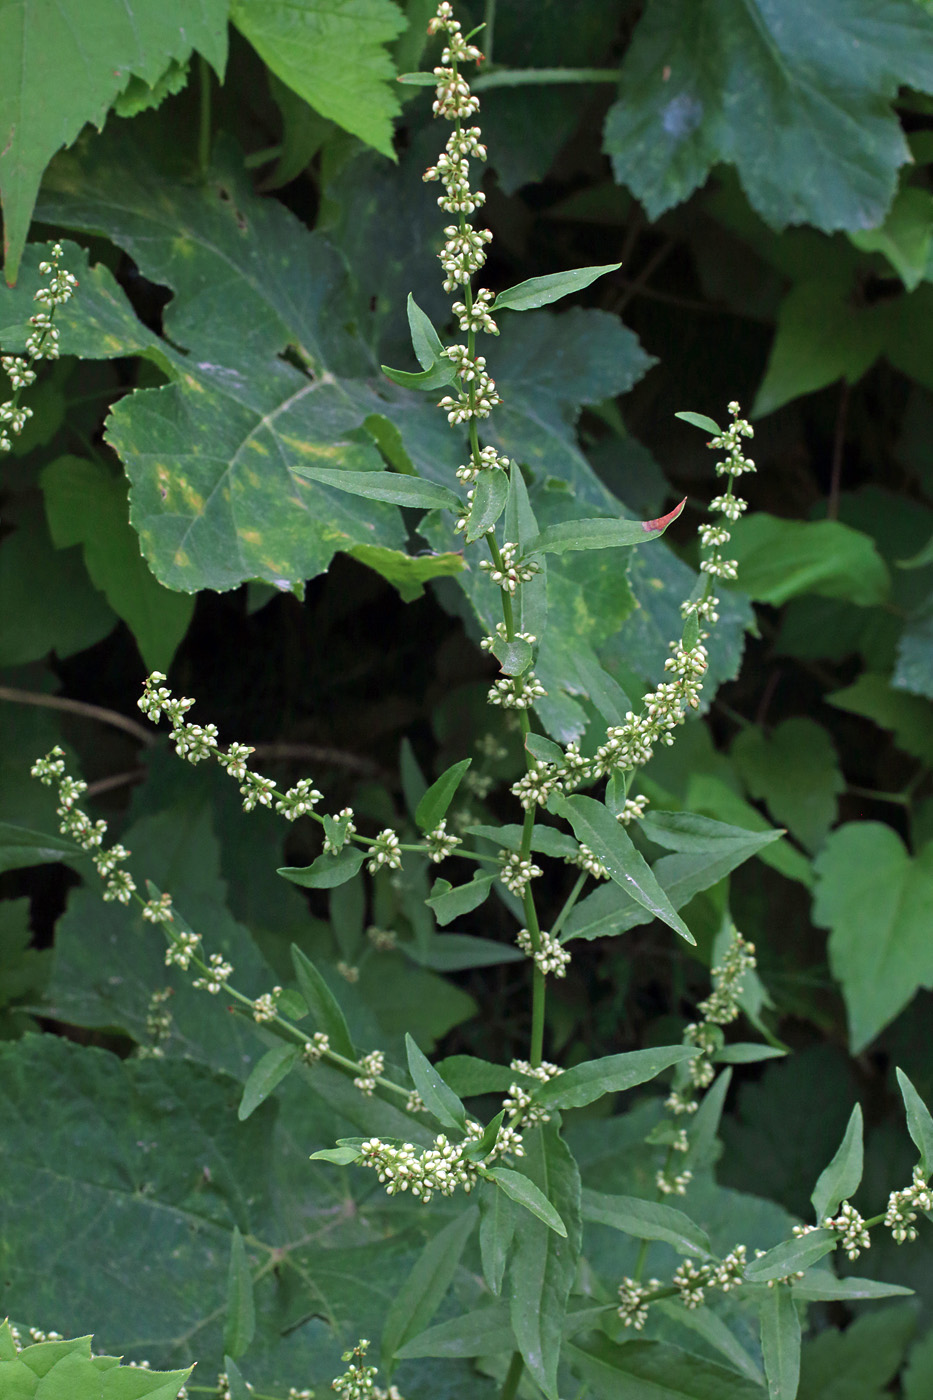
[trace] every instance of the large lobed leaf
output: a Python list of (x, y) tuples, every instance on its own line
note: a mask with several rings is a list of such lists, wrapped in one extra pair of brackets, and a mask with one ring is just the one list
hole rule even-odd
[(160, 0), (159, 5), (140, 0), (26, 0), (0, 6), (0, 181), (4, 220), (5, 277), (14, 283), (43, 170), (59, 147), (73, 142), (87, 121), (102, 127), (108, 108), (135, 76), (154, 87), (172, 61), (183, 62), (197, 49), (222, 76), (226, 61), (228, 0)]
[(630, 187), (653, 218), (690, 196), (717, 162), (734, 163), (752, 206), (774, 227), (808, 222), (824, 230), (874, 228), (882, 223), (895, 194), (898, 168), (912, 158), (891, 103), (902, 84), (927, 92), (933, 88), (933, 17), (909, 0), (826, 0), (816, 7), (807, 0), (652, 0), (645, 10), (622, 66), (620, 98), (607, 115), (605, 142), (617, 179)]

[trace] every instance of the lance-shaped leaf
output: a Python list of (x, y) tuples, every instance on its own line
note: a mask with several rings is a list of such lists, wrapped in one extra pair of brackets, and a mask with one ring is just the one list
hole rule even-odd
[(533, 1095), (533, 1102), (543, 1107), (559, 1109), (581, 1107), (593, 1102), (608, 1093), (621, 1092), (652, 1079), (673, 1065), (695, 1057), (696, 1049), (681, 1045), (653, 1048), (598, 1058), (575, 1066), (546, 1082)]
[(908, 1131), (920, 1154), (920, 1165), (926, 1180), (933, 1172), (933, 1117), (908, 1077), (901, 1069), (897, 1067), (896, 1074), (905, 1107)]
[(0, 872), (41, 864), (76, 861), (87, 858), (86, 853), (76, 846), (75, 842), (59, 836), (31, 830), (4, 822), (0, 824)]
[(328, 1035), (331, 1049), (348, 1059), (355, 1059), (355, 1049), (341, 1008), (318, 970), (297, 945), (291, 947), (292, 960), (300, 992), (304, 998), (321, 1031)]
[(915, 1291), (900, 1285), (852, 1276), (838, 1279), (823, 1270), (811, 1270), (804, 1278), (793, 1283), (794, 1295), (806, 1301), (867, 1300), (892, 1296), (911, 1296)]
[(745, 1276), (748, 1281), (758, 1283), (785, 1278), (792, 1273), (805, 1270), (834, 1249), (837, 1243), (837, 1237), (834, 1232), (818, 1228), (801, 1237), (785, 1241), (748, 1263), (745, 1270)]
[(473, 490), (473, 497), (467, 517), (466, 536), (467, 543), (472, 543), (491, 530), (505, 509), (509, 494), (509, 475), (503, 470), (499, 469), (481, 470)]
[(677, 411), (674, 416), (714, 436), (719, 436), (722, 431), (716, 422), (707, 416), (689, 411)]
[(636, 521), (598, 518), (571, 520), (545, 527), (528, 545), (526, 554), (543, 553), (562, 554), (567, 551), (627, 547), (631, 547), (660, 537), (666, 529), (682, 512), (686, 502), (685, 497), (674, 509), (665, 515), (651, 521)]
[(359, 871), (365, 858), (365, 852), (357, 846), (348, 846), (336, 853), (325, 852), (307, 867), (279, 867), (277, 873), (292, 883), (308, 888), (334, 888), (353, 878)]
[(773, 1287), (765, 1290), (762, 1296), (759, 1311), (763, 1360), (768, 1387), (769, 1400), (796, 1400), (800, 1375), (801, 1329), (793, 1292), (787, 1283), (777, 1282)]
[(521, 311), (539, 308), (554, 302), (565, 296), (584, 289), (605, 274), (618, 270), (621, 263), (575, 269), (532, 278), (498, 294), (492, 306), (493, 311), (508, 309)]
[(426, 902), (433, 910), (439, 924), (445, 925), (454, 919), (478, 907), (489, 896), (495, 875), (489, 874), (477, 874), (468, 883), (452, 888), (448, 882), (442, 879), (436, 881), (431, 895)]
[(672, 1207), (635, 1197), (610, 1195), (584, 1189), (582, 1196), (582, 1215), (584, 1220), (605, 1225), (642, 1240), (660, 1240), (671, 1245), (681, 1254), (696, 1257), (708, 1257), (710, 1253), (710, 1241), (704, 1230), (682, 1211)]
[(478, 1213), (475, 1206), (470, 1206), (438, 1232), (427, 1244), (395, 1298), (386, 1316), (381, 1343), (382, 1362), (390, 1375), (399, 1351), (405, 1343), (424, 1331), (448, 1291), (466, 1244), (476, 1224)]
[(466, 1111), (461, 1101), (423, 1054), (410, 1035), (406, 1033), (405, 1042), (409, 1070), (416, 1089), (425, 1106), (445, 1128), (461, 1135), (466, 1132)]
[(694, 938), (624, 829), (604, 804), (587, 797), (576, 795), (556, 802), (556, 811), (569, 821), (578, 839), (589, 847), (605, 866), (613, 880), (654, 916), (660, 918), (690, 943), (696, 943)]
[(462, 1315), (427, 1329), (399, 1348), (396, 1353), (399, 1359), (434, 1357), (438, 1358), (491, 1356), (499, 1352), (514, 1350), (515, 1342), (507, 1305), (504, 1301)]
[(380, 367), (387, 378), (401, 387), (424, 391), (432, 391), (450, 384), (456, 376), (456, 367), (449, 359), (444, 358), (420, 372), (398, 370), (386, 365)]
[(573, 1342), (566, 1347), (566, 1358), (574, 1373), (585, 1381), (596, 1400), (685, 1400), (764, 1400), (761, 1385), (735, 1371), (673, 1345), (653, 1341), (631, 1340), (619, 1345), (598, 1334), (582, 1344)]
[(552, 1122), (526, 1135), (523, 1163), (527, 1185), (535, 1184), (540, 1196), (550, 1202), (562, 1221), (559, 1233), (524, 1210), (517, 1211), (513, 1261), (507, 1279), (513, 1332), (528, 1369), (549, 1400), (557, 1400), (557, 1371), (562, 1349), (562, 1335), (570, 1293), (577, 1272), (582, 1233), (580, 1218), (580, 1177), (575, 1161)]
[(355, 472), (297, 466), (292, 469), (299, 476), (363, 498), (419, 509), (459, 509), (461, 502), (454, 493), (442, 485), (391, 472)]
[(566, 1227), (557, 1212), (539, 1188), (524, 1174), (507, 1168), (495, 1167), (483, 1172), (484, 1179), (492, 1181), (512, 1200), (529, 1211), (562, 1238), (567, 1236)]
[(481, 1183), (479, 1198), (480, 1216), (479, 1245), (484, 1279), (492, 1294), (498, 1298), (501, 1292), (507, 1263), (514, 1239), (516, 1222), (519, 1209), (507, 1194), (490, 1183)]
[(247, 1119), (289, 1073), (299, 1058), (298, 1046), (283, 1044), (270, 1049), (255, 1065), (246, 1082), (238, 1111), (240, 1121)]
[(245, 1246), (239, 1229), (235, 1227), (232, 1238), (227, 1287), (227, 1306), (224, 1330), (224, 1348), (226, 1353), (235, 1358), (241, 1356), (248, 1348), (255, 1332), (255, 1308), (252, 1277)]
[(430, 319), (417, 304), (413, 296), (410, 292), (407, 301), (407, 314), (412, 343), (416, 356), (423, 370), (427, 370), (446, 357), (444, 347)]
[(841, 1202), (850, 1199), (860, 1185), (863, 1169), (863, 1119), (860, 1105), (856, 1104), (852, 1111), (842, 1142), (825, 1170), (821, 1174), (811, 1196), (817, 1223), (834, 1216)]
[(230, 1400), (251, 1400), (251, 1389), (246, 1383), (236, 1363), (231, 1355), (225, 1353), (224, 1360), (224, 1373), (227, 1379), (227, 1388), (229, 1392)]
[(471, 764), (471, 759), (467, 758), (449, 767), (427, 790), (418, 802), (415, 813), (416, 822), (422, 831), (430, 831), (436, 828), (445, 815), (465, 773)]

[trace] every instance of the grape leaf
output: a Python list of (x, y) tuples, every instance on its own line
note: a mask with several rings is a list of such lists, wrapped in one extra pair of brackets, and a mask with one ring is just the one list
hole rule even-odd
[(608, 114), (604, 138), (617, 180), (628, 185), (654, 219), (698, 189), (715, 163), (734, 164), (752, 206), (773, 228), (808, 222), (825, 231), (872, 229), (882, 223), (895, 193), (898, 168), (912, 158), (891, 103), (902, 84), (927, 92), (933, 88), (933, 17), (917, 4), (891, 0), (880, 8), (871, 0), (830, 0), (816, 8), (804, 0), (750, 6), (741, 0), (654, 0), (645, 8), (621, 68), (622, 96)]
[(199, 50), (222, 78), (226, 61), (228, 0), (167, 0), (155, 6), (139, 0), (56, 0), (52, 2), (0, 6), (0, 191), (3, 203), (5, 274), (8, 283), (15, 281), (42, 173), (55, 151), (73, 141), (88, 121), (102, 128), (108, 107), (136, 75), (152, 88), (162, 77), (170, 60), (185, 61), (193, 50)]

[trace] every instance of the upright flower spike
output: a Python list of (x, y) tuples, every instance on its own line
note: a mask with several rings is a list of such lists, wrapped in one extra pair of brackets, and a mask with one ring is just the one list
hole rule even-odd
[(49, 279), (47, 285), (40, 287), (33, 297), (39, 308), (30, 319), (31, 331), (25, 342), (26, 355), (5, 355), (0, 358), (0, 365), (9, 377), (14, 392), (12, 398), (0, 406), (0, 453), (12, 450), (12, 437), (21, 434), (33, 411), (20, 403), (20, 392), (36, 380), (35, 365), (44, 358), (50, 360), (59, 358), (60, 333), (54, 322), (55, 309), (70, 299), (77, 284), (77, 278), (60, 266), (64, 251), (58, 242), (51, 246), (49, 258), (40, 262), (38, 269), (41, 276)]

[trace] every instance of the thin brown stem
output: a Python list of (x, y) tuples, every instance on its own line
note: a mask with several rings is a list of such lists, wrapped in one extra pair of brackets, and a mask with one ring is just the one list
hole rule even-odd
[(51, 708), (93, 719), (126, 732), (147, 748), (154, 746), (156, 739), (153, 733), (138, 722), (110, 709), (78, 700), (0, 686), (0, 700)]

